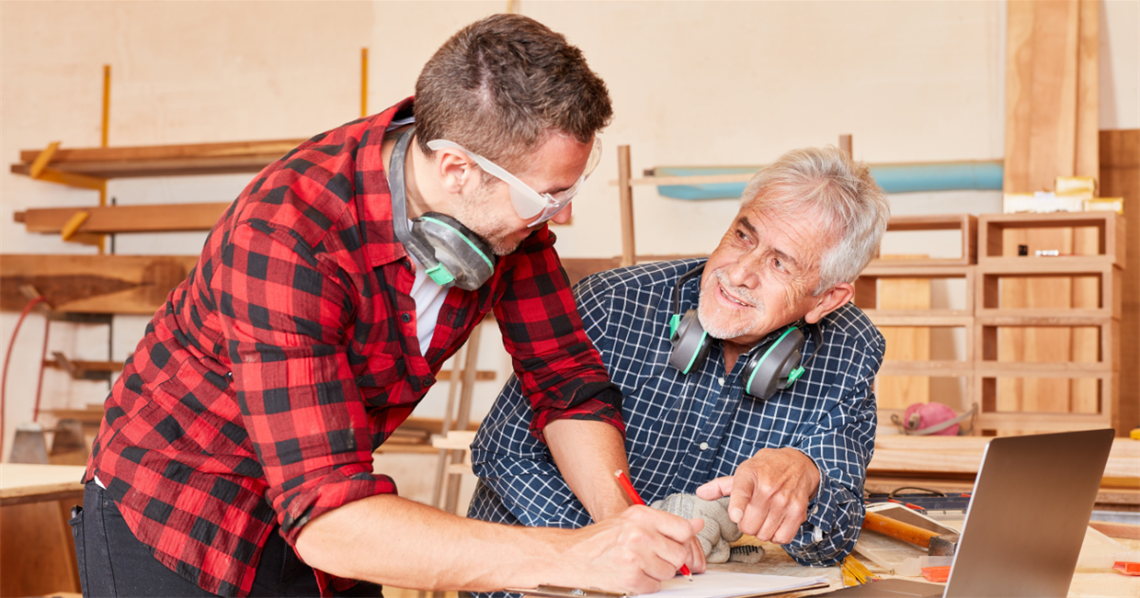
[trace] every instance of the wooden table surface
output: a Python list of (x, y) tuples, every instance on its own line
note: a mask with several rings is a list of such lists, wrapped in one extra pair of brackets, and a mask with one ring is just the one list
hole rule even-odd
[(4, 463), (0, 465), (0, 506), (82, 497), (83, 486), (80, 481), (85, 471), (85, 466), (24, 464)]
[[(1119, 551), (1140, 551), (1140, 540), (1112, 539), (1089, 527), (1086, 535), (1080, 559), (1068, 592), (1069, 598), (1120, 597), (1134, 598), (1140, 595), (1140, 577), (1130, 577), (1101, 566), (1097, 557)], [(826, 577), (831, 584), (829, 589), (812, 590), (780, 595), (787, 598), (807, 597), (843, 587), (840, 567), (803, 567), (790, 558), (779, 545), (760, 542), (766, 553), (762, 562), (754, 565), (731, 563), (712, 565), (711, 569), (801, 577)], [(859, 559), (874, 573), (882, 578), (901, 577), (886, 574), (873, 563), (863, 559)], [(922, 582), (927, 581), (921, 577), (902, 577)], [(946, 522), (953, 527), (954, 523)]]

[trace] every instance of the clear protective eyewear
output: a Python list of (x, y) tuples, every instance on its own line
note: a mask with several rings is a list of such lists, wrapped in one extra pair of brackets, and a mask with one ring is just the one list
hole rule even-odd
[(593, 145), (584, 170), (577, 182), (569, 188), (553, 194), (537, 192), (528, 185), (501, 167), (481, 156), (472, 152), (453, 142), (441, 139), (429, 141), (427, 145), (433, 151), (444, 149), (456, 149), (464, 152), (484, 171), (508, 184), (511, 192), (512, 203), (519, 216), (524, 220), (534, 219), (527, 227), (534, 227), (552, 218), (565, 208), (575, 196), (584, 182), (592, 173), (600, 161), (602, 150), (600, 138), (595, 135)]

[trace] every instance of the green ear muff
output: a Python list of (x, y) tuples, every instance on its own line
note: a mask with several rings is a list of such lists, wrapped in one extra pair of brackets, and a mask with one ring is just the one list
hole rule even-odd
[(711, 343), (711, 339), (701, 325), (696, 310), (688, 310), (675, 328), (671, 334), (672, 350), (669, 357), (669, 363), (684, 374), (688, 374), (702, 363), (707, 356)]
[(408, 225), (403, 162), (415, 128), (413, 125), (401, 135), (391, 156), (389, 167), (389, 182), (391, 194), (394, 233), (407, 251), (414, 256), (434, 282), (442, 286), (452, 284), (469, 292), (479, 288), (492, 276), (496, 259), (488, 243), (457, 220), (445, 214), (430, 212), (414, 220), (410, 231)]
[(478, 289), (494, 272), (494, 255), (490, 247), (484, 240), (453, 218), (444, 214), (430, 212), (413, 221), (412, 238), (425, 240), (432, 248), (437, 264), (434, 268), (428, 268), (427, 273), (441, 286), (453, 281), (457, 287), (470, 291)]
[(805, 338), (804, 333), (794, 325), (785, 330), (766, 350), (759, 352), (759, 357), (753, 357), (747, 363), (742, 373), (746, 391), (750, 395), (761, 400), (767, 400), (778, 391), (790, 387), (803, 373), (803, 369), (800, 365)]

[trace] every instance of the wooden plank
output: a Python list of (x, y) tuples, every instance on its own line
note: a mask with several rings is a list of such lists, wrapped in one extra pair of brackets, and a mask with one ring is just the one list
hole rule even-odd
[(1007, 35), (1006, 134), (1004, 191), (1012, 193), (1051, 189), (1056, 177), (1074, 175), (1076, 149), (1080, 4), (1075, 0), (1052, 0), (1039, 2), (1008, 2)]
[(232, 203), (225, 202), (123, 206), (102, 206), (32, 209), (15, 213), (15, 221), (24, 223), (27, 232), (58, 234), (74, 214), (81, 212), (87, 213), (87, 217), (76, 232), (102, 234), (156, 232), (209, 231)]
[[(901, 361), (885, 360), (879, 370), (878, 376), (914, 376), (926, 378), (933, 377), (967, 377), (973, 374), (974, 367), (972, 363), (965, 361), (932, 360), (924, 361)], [(891, 408), (885, 406), (880, 399), (879, 404), (884, 408)]]
[(1123, 198), (1126, 217), (1126, 227), (1120, 235), (1126, 257), (1127, 267), (1121, 278), (1120, 293), (1121, 297), (1120, 372), (1119, 394), (1113, 414), (1113, 424), (1119, 434), (1127, 434), (1130, 429), (1140, 424), (1140, 273), (1140, 171), (1140, 128), (1129, 130), (1105, 131), (1100, 132), (1100, 179), (1101, 195)]
[[(61, 171), (107, 178), (237, 173), (250, 173), (257, 172), (304, 142), (304, 139), (279, 140), (102, 148), (58, 149), (48, 164)], [(25, 150), (20, 153), (21, 163), (11, 165), (12, 173), (27, 174), (28, 168), (39, 154), (41, 150)]]
[(622, 243), (621, 266), (629, 266), (635, 263), (635, 234), (632, 187), (630, 185), (631, 171), (630, 145), (620, 145), (618, 150), (619, 191)]
[[(1098, 134), (1099, 125), (1098, 76), (1099, 40), (1098, 3), (1094, 0), (1080, 0), (1079, 5), (1077, 94), (1074, 175), (1099, 177)], [(1124, 266), (1126, 258), (1123, 252), (1117, 250), (1111, 239), (1114, 227), (1109, 226), (1107, 230), (1085, 227), (1075, 228), (1073, 232), (1073, 254), (1097, 254), (1103, 252), (1099, 243), (1104, 242), (1104, 253), (1119, 255), (1117, 264)], [(1085, 328), (1073, 328), (1070, 339), (1070, 358), (1074, 361), (1096, 361), (1102, 358), (1109, 360), (1117, 359), (1116, 355), (1103, 353), (1096, 330)], [(1094, 413), (1100, 411), (1096, 380), (1070, 380), (1071, 408), (1073, 412)], [(1072, 282), (1071, 305), (1076, 308), (1097, 307), (1099, 300), (1096, 280), (1074, 278)]]
[[(970, 493), (973, 489), (973, 476), (960, 474), (947, 474), (943, 476), (907, 475), (905, 471), (897, 474), (877, 474), (866, 478), (865, 491), (879, 493), (888, 493), (897, 488), (908, 486), (917, 486), (949, 493)], [(1098, 492), (1095, 504), (1107, 506), (1126, 506), (1131, 507), (1140, 506), (1140, 490), (1109, 488), (1102, 487)]]
[(27, 464), (3, 463), (0, 467), (0, 505), (7, 505), (46, 500), (54, 500), (61, 493), (82, 493), (83, 487), (80, 481), (84, 473), (85, 466), (74, 466)]
[(1099, 10), (1097, 0), (1079, 0), (1078, 34), (1075, 154), (1074, 175), (1079, 176), (1087, 176), (1096, 177), (1100, 176), (1099, 161)]
[(195, 265), (197, 257), (192, 256), (46, 255), (0, 254), (0, 310), (20, 311), (28, 301), (19, 291), (20, 285), (31, 284), (43, 295), (57, 312), (99, 313), (151, 315), (164, 304), (168, 293), (184, 280)]
[(1126, 523), (1097, 521), (1093, 520), (1089, 524), (1090, 527), (1112, 538), (1117, 538), (1135, 540), (1140, 540), (1140, 525)]

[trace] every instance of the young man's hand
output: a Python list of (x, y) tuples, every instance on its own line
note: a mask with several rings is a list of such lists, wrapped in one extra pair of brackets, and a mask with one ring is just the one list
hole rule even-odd
[(801, 452), (792, 448), (762, 449), (738, 467), (734, 476), (717, 478), (699, 487), (695, 494), (706, 500), (714, 500), (723, 496), (730, 496), (729, 517), (743, 533), (752, 535), (762, 541), (786, 544), (793, 540), (800, 526), (807, 518), (807, 506), (818, 489), (820, 474), (813, 461)]
[(640, 594), (659, 591), (661, 582), (676, 576), (682, 564), (693, 564), (693, 545), (699, 551), (699, 543), (694, 542), (695, 533), (705, 525), (701, 519), (688, 520), (643, 506), (637, 505), (628, 508), (620, 515), (572, 532), (572, 543), (564, 555), (562, 571), (567, 577), (568, 583), (560, 584), (576, 587), (596, 587), (611, 591), (620, 591)]

